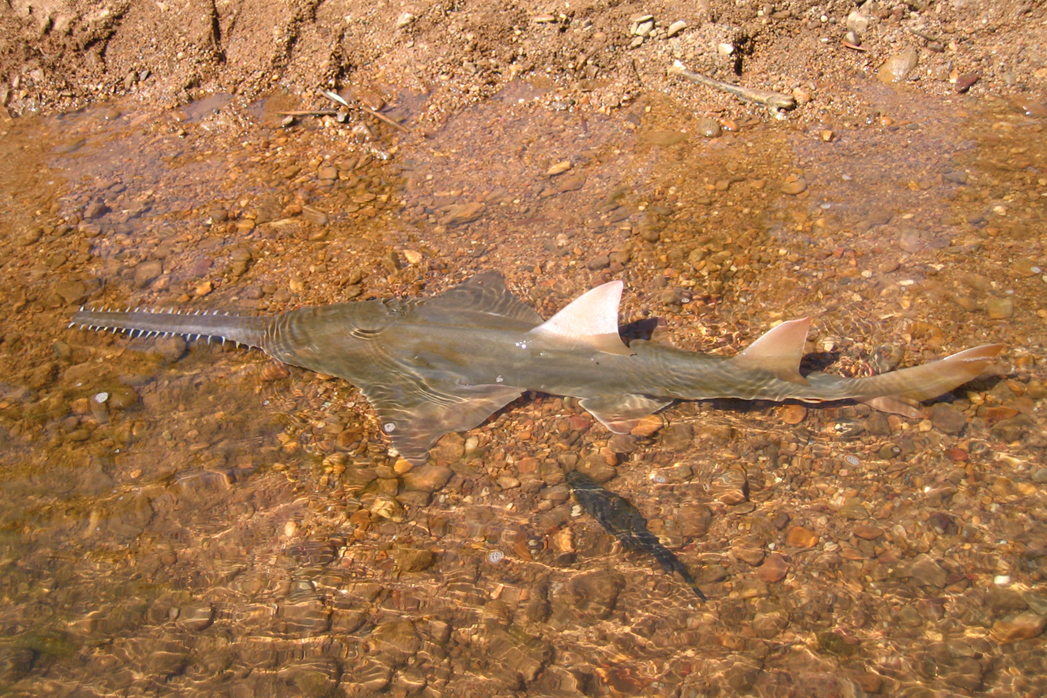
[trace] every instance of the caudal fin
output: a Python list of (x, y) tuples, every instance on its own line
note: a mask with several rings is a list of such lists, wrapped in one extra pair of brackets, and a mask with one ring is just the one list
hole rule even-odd
[(976, 378), (995, 360), (997, 355), (1004, 349), (1004, 345), (996, 344), (976, 347), (949, 356), (941, 360), (872, 377), (855, 379), (840, 379), (820, 374), (813, 374), (808, 377), (812, 384), (824, 389), (826, 395), (833, 393), (838, 397), (829, 399), (856, 399), (882, 411), (896, 413), (911, 417), (919, 417), (923, 412), (913, 403), (934, 398), (950, 391)]

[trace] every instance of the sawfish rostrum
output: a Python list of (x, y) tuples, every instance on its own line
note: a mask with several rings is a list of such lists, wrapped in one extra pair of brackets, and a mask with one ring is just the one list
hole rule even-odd
[(801, 376), (799, 370), (810, 319), (793, 320), (776, 326), (735, 357), (708, 356), (638, 339), (626, 346), (618, 335), (618, 311), (623, 285), (615, 280), (584, 293), (546, 322), (508, 290), (500, 273), (488, 272), (430, 298), (374, 300), (299, 309), (268, 317), (81, 309), (72, 319), (72, 325), (144, 335), (172, 334), (232, 341), (258, 348), (280, 361), (343, 378), (359, 388), (375, 408), (383, 430), (401, 456), (414, 463), (424, 463), (431, 445), (446, 432), (469, 430), (528, 390), (579, 398), (582, 406), (616, 434), (630, 431), (640, 419), (679, 399), (735, 398), (816, 402), (853, 399), (865, 401), (878, 409), (919, 416), (915, 402), (933, 398), (977, 377), (1002, 349), (1001, 344), (973, 348), (932, 363), (867, 378), (844, 378), (822, 373)]

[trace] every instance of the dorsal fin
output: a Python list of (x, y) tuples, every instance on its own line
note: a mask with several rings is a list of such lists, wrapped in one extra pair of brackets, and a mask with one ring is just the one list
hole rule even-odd
[(615, 280), (592, 289), (573, 301), (547, 321), (530, 331), (530, 333), (548, 338), (563, 340), (565, 343), (586, 346), (603, 352), (628, 356), (634, 354), (621, 340), (618, 330), (618, 310), (623, 287), (622, 280)]
[(782, 380), (803, 385), (809, 384), (799, 373), (799, 365), (803, 354), (810, 323), (810, 317), (783, 322), (760, 337), (740, 354), (731, 360), (735, 365), (742, 368), (767, 370)]

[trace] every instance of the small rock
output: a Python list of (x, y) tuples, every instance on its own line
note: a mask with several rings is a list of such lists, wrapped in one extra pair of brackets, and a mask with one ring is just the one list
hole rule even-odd
[(864, 540), (874, 540), (882, 536), (884, 532), (883, 529), (876, 526), (861, 524), (855, 526), (852, 530), (852, 532), (855, 536)]
[(425, 549), (415, 549), (409, 548), (399, 550), (396, 555), (396, 560), (398, 568), (403, 572), (416, 572), (426, 570), (435, 563), (435, 555), (431, 550)]
[(610, 265), (610, 258), (606, 255), (601, 255), (586, 262), (586, 267), (592, 271), (597, 271), (605, 268)]
[(856, 520), (867, 519), (869, 516), (868, 510), (861, 504), (847, 504), (839, 509), (840, 515), (847, 519)]
[(714, 119), (706, 117), (700, 117), (696, 123), (696, 129), (699, 134), (706, 138), (716, 138), (722, 135), (722, 128), (720, 123)]
[(686, 22), (682, 20), (678, 20), (670, 24), (666, 31), (666, 37), (671, 38), (675, 36), (688, 26)]
[(783, 184), (781, 190), (784, 194), (791, 195), (797, 195), (803, 192), (807, 189), (807, 182), (802, 178)]
[(87, 288), (82, 282), (73, 280), (67, 280), (58, 283), (55, 287), (55, 291), (68, 305), (80, 305), (87, 295)]
[(857, 10), (852, 10), (848, 15), (846, 19), (846, 26), (848, 30), (861, 34), (867, 31), (870, 22), (869, 18), (865, 16)]
[(98, 218), (109, 212), (109, 209), (103, 201), (97, 199), (90, 202), (85, 208), (83, 213), (83, 217), (88, 220)]
[(422, 465), (403, 475), (403, 483), (406, 491), (433, 492), (442, 489), (453, 476), (453, 471), (447, 467), (428, 465)]
[(763, 563), (756, 571), (756, 576), (761, 580), (769, 584), (778, 582), (785, 578), (789, 570), (789, 566), (784, 557), (779, 554), (775, 553), (768, 556)]
[(915, 68), (918, 62), (918, 53), (915, 47), (908, 47), (900, 53), (890, 57), (883, 65), (878, 72), (877, 76), (880, 81), (886, 83), (893, 83), (905, 80)]
[(135, 267), (134, 280), (135, 285), (139, 288), (144, 288), (151, 282), (162, 274), (163, 270), (162, 262), (155, 260), (151, 260), (140, 263)]
[(966, 93), (980, 78), (980, 73), (976, 72), (967, 72), (957, 77), (954, 87), (956, 92), (960, 94)]
[(652, 15), (647, 14), (634, 18), (630, 28), (630, 33), (636, 36), (645, 37), (650, 34), (654, 27), (654, 19)]
[(324, 211), (309, 205), (302, 206), (302, 216), (311, 223), (318, 226), (325, 226), (329, 221), (329, 217)]
[(579, 575), (570, 580), (566, 586), (566, 599), (578, 612), (601, 619), (608, 618), (614, 610), (619, 595), (626, 586), (625, 577), (616, 572), (600, 570)]
[(545, 172), (546, 176), (552, 177), (563, 173), (571, 169), (572, 164), (568, 159), (554, 164)]
[(736, 548), (732, 549), (733, 556), (751, 566), (755, 567), (765, 560), (765, 551), (759, 548), (747, 547), (741, 546)]
[(41, 239), (43, 232), (40, 228), (35, 228), (23, 234), (17, 238), (15, 242), (16, 246), (23, 247), (33, 245)]
[(941, 431), (950, 434), (959, 434), (965, 428), (967, 421), (966, 417), (963, 412), (946, 403), (939, 403), (934, 405), (931, 411), (930, 418), (933, 426)]
[(1047, 617), (1031, 612), (1025, 612), (997, 621), (993, 626), (991, 633), (993, 638), (1001, 644), (1008, 644), (1022, 640), (1034, 638), (1042, 634), (1047, 626)]
[(659, 431), (663, 426), (663, 422), (661, 418), (655, 415), (647, 415), (639, 420), (636, 426), (629, 433), (634, 436), (649, 437)]
[(947, 572), (931, 558), (925, 554), (920, 554), (910, 566), (909, 571), (910, 576), (923, 586), (944, 587), (947, 581)]
[(780, 419), (786, 424), (791, 425), (798, 425), (804, 420), (807, 414), (807, 409), (803, 405), (795, 404), (783, 405), (779, 410)]
[(178, 360), (186, 353), (188, 345), (185, 339), (180, 336), (172, 336), (157, 339), (154, 345), (154, 351), (162, 357), (167, 363), (172, 363)]
[(578, 471), (586, 475), (598, 484), (606, 483), (617, 476), (617, 469), (613, 466), (609, 464), (598, 454), (591, 454), (582, 462), (577, 465)]
[(180, 625), (192, 631), (200, 631), (205, 629), (212, 624), (214, 617), (214, 610), (212, 606), (206, 604), (200, 605), (185, 607), (180, 610), (178, 621)]
[(709, 491), (711, 496), (717, 501), (731, 506), (743, 503), (748, 500), (748, 483), (745, 471), (739, 467), (732, 467), (714, 478), (711, 483)]
[(1003, 319), (1010, 318), (1013, 314), (1013, 301), (1011, 297), (997, 298), (994, 297), (987, 300), (985, 304), (986, 311), (989, 317), (993, 319)]
[(681, 505), (677, 517), (677, 524), (680, 535), (687, 537), (701, 537), (707, 533), (713, 519), (713, 512), (707, 505), (695, 502), (687, 502)]
[(452, 432), (445, 435), (438, 440), (430, 450), (430, 455), (432, 459), (438, 462), (454, 463), (461, 459), (464, 455), (465, 451), (465, 440), (461, 435), (455, 432)]
[(794, 526), (789, 528), (786, 534), (786, 545), (790, 547), (803, 548), (810, 548), (817, 544), (820, 537), (813, 532), (801, 526)]
[(663, 446), (672, 451), (682, 451), (692, 445), (694, 437), (693, 429), (691, 425), (686, 423), (675, 423), (668, 426), (663, 432), (661, 437)]
[(448, 226), (454, 226), (469, 223), (477, 220), (484, 211), (486, 207), (484, 203), (476, 201), (463, 204), (452, 207), (443, 220), (442, 224)]

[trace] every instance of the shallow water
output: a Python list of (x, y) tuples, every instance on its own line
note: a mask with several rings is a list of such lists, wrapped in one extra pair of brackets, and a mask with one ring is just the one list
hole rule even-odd
[[(932, 690), (1030, 695), (1043, 690), (1042, 637), (1011, 642), (1047, 616), (1043, 354), (1047, 332), (1047, 257), (1043, 245), (1047, 159), (1043, 121), (1006, 102), (952, 103), (879, 86), (855, 87), (853, 118), (808, 128), (772, 120), (741, 123), (715, 140), (695, 135), (696, 119), (666, 97), (643, 98), (610, 114), (568, 100), (548, 84), (520, 82), (426, 134), (402, 135), (376, 122), (311, 120), (281, 130), (279, 112), (298, 108), (287, 95), (253, 106), (224, 95), (181, 110), (135, 113), (110, 104), (59, 117), (16, 120), (0, 126), (5, 327), (0, 362), (0, 624), (0, 685), (11, 694), (502, 695), (521, 690), (536, 695), (819, 695)], [(719, 402), (671, 406), (641, 434), (612, 438), (570, 399), (527, 395), (472, 432), (443, 438), (426, 467), (413, 469), (388, 455), (372, 410), (354, 388), (235, 347), (127, 337), (65, 329), (80, 304), (264, 312), (354, 298), (431, 294), (492, 267), (545, 317), (603, 278), (625, 279), (622, 322), (660, 315), (672, 342), (696, 350), (734, 352), (781, 318), (814, 316), (810, 350), (845, 373), (873, 372), (989, 342), (1008, 344), (996, 376), (957, 392), (950, 408), (925, 421), (881, 417), (862, 405), (809, 409)], [(631, 500), (666, 544), (694, 571), (709, 604), (644, 557), (624, 552), (570, 501), (562, 470), (579, 466)], [(405, 94), (396, 118), (409, 120), (425, 100)]]

